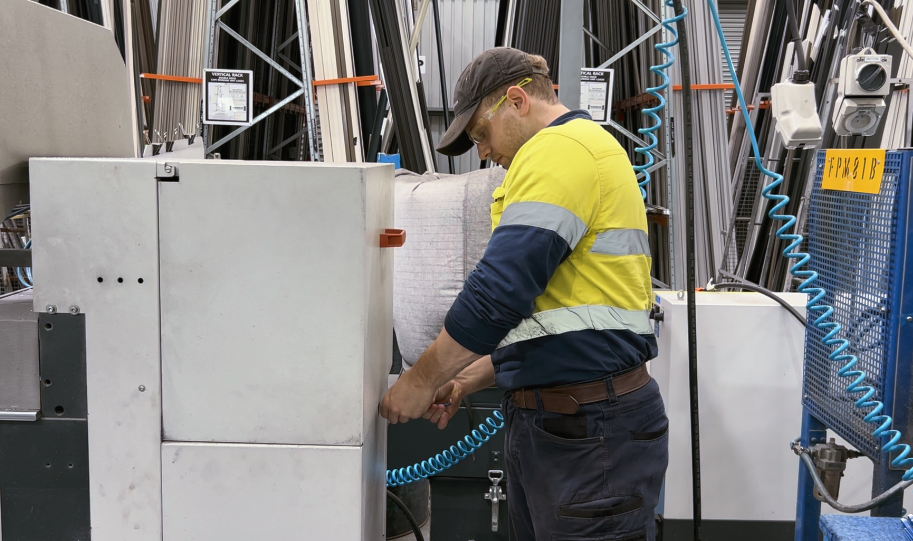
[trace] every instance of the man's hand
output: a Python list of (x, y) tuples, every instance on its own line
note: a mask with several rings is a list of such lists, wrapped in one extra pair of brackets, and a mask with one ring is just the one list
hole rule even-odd
[(444, 329), (438, 337), (418, 359), (412, 369), (406, 371), (386, 393), (380, 405), (380, 414), (394, 424), (423, 416), (432, 404), (437, 388), (456, 376), (464, 369), (482, 356), (465, 348), (455, 341)]
[(463, 395), (463, 386), (454, 379), (439, 388), (435, 394), (432, 405), (428, 409), (422, 417), (436, 423), (439, 429), (444, 429), (459, 409)]
[(430, 386), (424, 384), (415, 377), (414, 369), (406, 371), (386, 393), (380, 405), (380, 414), (392, 424), (404, 423), (411, 419), (417, 419), (427, 412), (432, 403), (435, 396), (435, 390)]

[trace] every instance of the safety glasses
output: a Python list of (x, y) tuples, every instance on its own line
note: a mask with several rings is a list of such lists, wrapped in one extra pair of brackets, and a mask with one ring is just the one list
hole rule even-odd
[[(477, 145), (483, 144), (489, 137), (491, 130), (491, 120), (499, 107), (506, 101), (507, 95), (505, 94), (502, 98), (483, 115), (478, 120), (469, 132), (470, 139)], [(522, 87), (531, 82), (532, 78), (526, 78), (513, 86)]]

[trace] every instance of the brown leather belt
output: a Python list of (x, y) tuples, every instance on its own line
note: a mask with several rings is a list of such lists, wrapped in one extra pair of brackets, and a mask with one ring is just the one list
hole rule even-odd
[[(576, 413), (580, 405), (607, 400), (609, 396), (606, 380), (564, 386), (538, 389), (544, 411), (571, 415)], [(645, 364), (631, 371), (611, 378), (615, 396), (621, 396), (637, 390), (652, 381)], [(537, 409), (535, 389), (519, 389), (512, 392), (513, 401), (518, 407), (526, 409)]]

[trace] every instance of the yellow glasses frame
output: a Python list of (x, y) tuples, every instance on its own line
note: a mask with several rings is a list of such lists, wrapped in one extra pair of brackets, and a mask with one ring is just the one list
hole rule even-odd
[[(499, 107), (508, 99), (506, 94), (483, 115), (478, 120), (469, 132), (469, 136), (473, 143), (477, 145), (483, 144), (488, 138), (491, 126), (491, 120)], [(532, 78), (526, 78), (513, 86), (522, 87), (531, 82)]]

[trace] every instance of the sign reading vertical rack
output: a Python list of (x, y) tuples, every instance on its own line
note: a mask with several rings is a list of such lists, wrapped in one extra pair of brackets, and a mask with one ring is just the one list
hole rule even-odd
[(252, 125), (253, 95), (252, 84), (253, 72), (249, 70), (204, 69), (204, 113), (203, 124), (210, 124), (244, 126)]
[(613, 69), (585, 68), (581, 70), (581, 83), (580, 108), (588, 111), (595, 122), (600, 124), (609, 125), (608, 117), (612, 103), (613, 83)]

